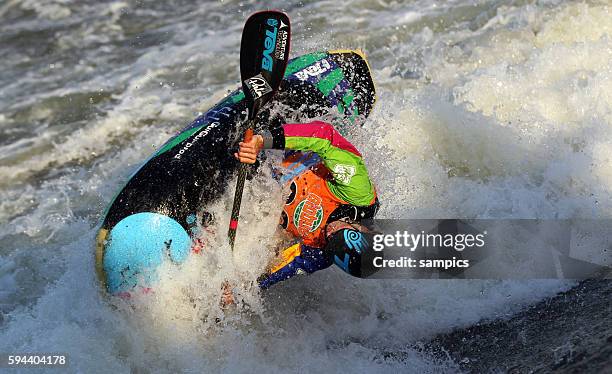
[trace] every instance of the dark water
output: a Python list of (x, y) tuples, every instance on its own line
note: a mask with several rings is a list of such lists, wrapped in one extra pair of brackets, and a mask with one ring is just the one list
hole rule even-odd
[(508, 319), (482, 323), (437, 337), (427, 344), (427, 351), (448, 355), (465, 371), (474, 373), (495, 372), (525, 373), (529, 372), (592, 373), (611, 372), (612, 364), (612, 282), (608, 280), (587, 280), (568, 291), (540, 302), (520, 312)]

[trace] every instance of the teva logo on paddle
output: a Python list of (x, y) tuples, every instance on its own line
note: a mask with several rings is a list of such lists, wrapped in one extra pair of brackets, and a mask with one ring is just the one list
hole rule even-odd
[(314, 64), (309, 66), (298, 72), (294, 74), (299, 80), (304, 81), (308, 80), (310, 77), (314, 77), (318, 76), (331, 69), (331, 65), (326, 59), (322, 59), (324, 60), (319, 61)]
[(191, 141), (186, 143), (183, 147), (174, 157), (174, 159), (180, 160), (183, 154), (187, 152), (189, 148), (193, 146), (196, 142), (207, 135), (214, 128), (220, 125), (220, 123), (218, 122), (212, 122), (202, 131), (197, 134)]
[(301, 236), (305, 236), (309, 233), (315, 231), (321, 224), (323, 216), (322, 198), (312, 193), (309, 193), (306, 198), (297, 205), (293, 217), (293, 222)]
[(267, 20), (267, 24), (273, 28), (266, 30), (266, 37), (264, 41), (264, 47), (262, 63), (262, 69), (266, 70), (271, 73), (273, 66), (273, 61), (271, 57), (276, 45), (277, 31), (278, 22), (275, 18), (271, 18)]
[(257, 99), (268, 93), (272, 92), (272, 88), (261, 74), (255, 76), (248, 79), (244, 81), (245, 84), (248, 88), (254, 98)]
[(272, 72), (273, 64), (272, 54), (274, 51), (274, 57), (280, 60), (286, 60), (286, 47), (288, 40), (288, 31), (284, 30), (289, 26), (281, 21), (280, 22), (280, 27), (277, 28), (278, 24), (278, 20), (271, 18), (267, 20), (267, 25), (273, 28), (266, 30), (266, 37), (264, 41), (264, 49), (262, 63), (262, 69)]

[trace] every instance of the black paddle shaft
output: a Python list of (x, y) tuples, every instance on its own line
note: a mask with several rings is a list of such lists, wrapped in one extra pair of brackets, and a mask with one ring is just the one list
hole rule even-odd
[[(264, 11), (255, 13), (248, 18), (243, 29), (240, 54), (240, 68), (242, 84), (248, 111), (248, 129), (245, 133), (245, 142), (249, 141), (252, 136), (252, 128), (253, 122), (260, 108), (270, 101), (278, 89), (284, 76), (288, 60), (290, 45), (290, 22), (288, 17), (285, 13), (278, 11)], [(246, 164), (241, 164), (236, 188), (228, 234), (230, 245), (233, 250), (238, 221), (244, 185), (248, 168)]]
[[(246, 176), (248, 169), (248, 164), (242, 162), (239, 167), (239, 171), (235, 193), (234, 197), (229, 231), (228, 232), (229, 241), (232, 249), (233, 249), (238, 221), (242, 198)], [(244, 142), (249, 142), (253, 136), (253, 132), (251, 128), (246, 130), (244, 137)]]

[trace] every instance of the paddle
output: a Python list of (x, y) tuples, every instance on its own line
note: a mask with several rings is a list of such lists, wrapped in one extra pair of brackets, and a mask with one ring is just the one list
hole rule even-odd
[[(270, 101), (279, 87), (287, 66), (290, 43), (290, 24), (288, 16), (284, 13), (279, 11), (264, 11), (255, 13), (248, 18), (243, 29), (240, 54), (240, 67), (242, 84), (248, 111), (247, 128), (244, 135), (244, 142), (252, 140), (254, 120), (260, 108)], [(228, 234), (230, 245), (233, 250), (246, 174), (248, 165), (241, 162), (237, 182)]]

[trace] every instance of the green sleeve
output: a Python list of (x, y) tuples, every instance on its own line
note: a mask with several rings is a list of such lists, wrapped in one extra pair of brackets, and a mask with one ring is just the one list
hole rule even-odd
[(316, 121), (305, 124), (287, 124), (283, 126), (285, 149), (316, 152), (321, 158), (325, 167), (331, 172), (333, 179), (327, 182), (330, 191), (341, 200), (356, 206), (368, 206), (374, 201), (375, 191), (360, 153), (356, 149), (353, 145), (344, 138), (331, 125), (324, 122)]

